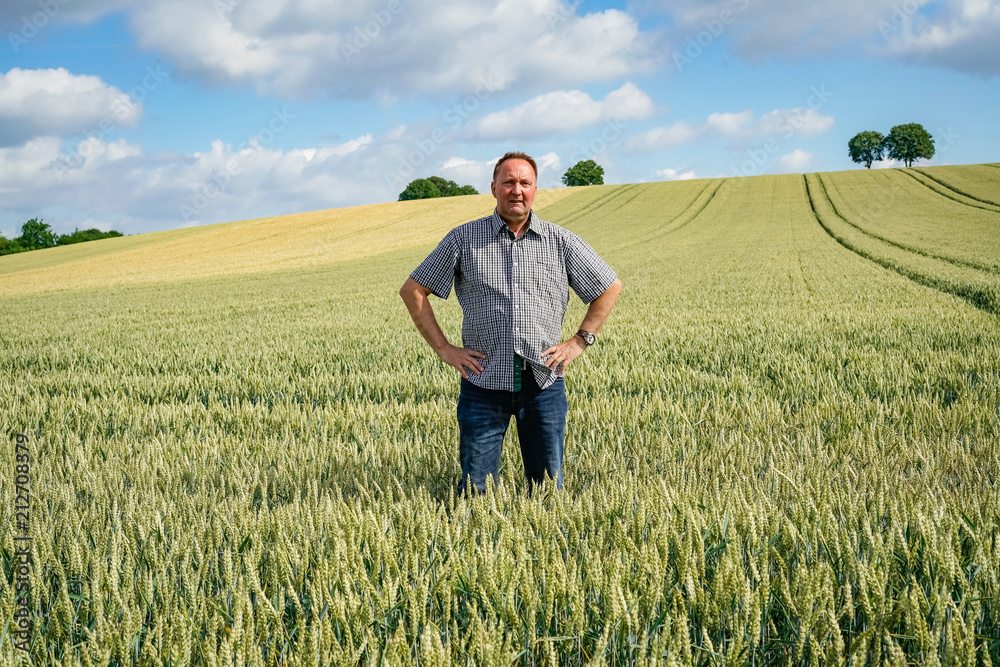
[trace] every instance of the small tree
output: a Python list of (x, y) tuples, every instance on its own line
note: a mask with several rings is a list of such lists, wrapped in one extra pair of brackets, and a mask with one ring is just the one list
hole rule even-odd
[(41, 219), (33, 218), (22, 225), (21, 230), (22, 234), (17, 240), (21, 246), (30, 249), (38, 249), (52, 247), (56, 246), (56, 238), (48, 224), (43, 223)]
[(903, 161), (906, 167), (910, 167), (916, 159), (931, 159), (935, 152), (933, 137), (920, 124), (911, 123), (893, 127), (885, 140), (886, 152), (889, 158)]
[(411, 181), (399, 196), (399, 201), (433, 198), (441, 197), (442, 195), (437, 185), (429, 179), (424, 178)]
[(440, 197), (447, 197), (474, 194), (478, 194), (477, 190), (471, 185), (458, 186), (456, 182), (437, 176), (431, 176), (427, 178), (413, 180), (399, 196), (399, 201)]
[(448, 180), (438, 176), (429, 176), (426, 180), (433, 182), (437, 187), (442, 197), (453, 196), (455, 192), (460, 187), (454, 181)]
[(880, 133), (876, 131), (865, 131), (857, 134), (850, 140), (848, 145), (850, 158), (856, 163), (864, 163), (866, 167), (870, 169), (873, 162), (882, 159), (885, 151), (885, 137)]
[(568, 169), (562, 178), (564, 185), (569, 186), (602, 185), (604, 171), (602, 167), (592, 160), (580, 161), (579, 163)]

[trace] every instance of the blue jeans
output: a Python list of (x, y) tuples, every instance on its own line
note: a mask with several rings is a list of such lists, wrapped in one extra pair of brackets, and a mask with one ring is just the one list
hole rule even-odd
[(481, 493), (485, 490), (486, 478), (492, 475), (497, 481), (504, 437), (512, 414), (515, 418), (525, 474), (530, 492), (535, 482), (541, 483), (547, 475), (556, 480), (558, 489), (563, 485), (562, 462), (568, 404), (563, 379), (559, 378), (545, 390), (540, 390), (530, 371), (523, 375), (521, 391), (515, 392), (482, 389), (462, 379), (457, 411), (460, 438), (459, 449), (462, 478), (458, 486), (459, 495), (463, 494), (470, 479), (475, 492)]

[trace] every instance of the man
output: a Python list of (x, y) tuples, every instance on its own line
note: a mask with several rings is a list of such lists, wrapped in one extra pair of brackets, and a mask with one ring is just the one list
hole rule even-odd
[[(537, 188), (537, 165), (530, 156), (517, 152), (504, 154), (495, 166), (491, 190), (497, 204), (494, 214), (454, 228), (408, 278), (399, 292), (419, 332), (441, 359), (462, 373), (457, 413), (460, 437), (459, 448), (462, 478), (457, 490), (462, 494), (471, 480), (474, 492), (484, 492), (487, 476), (498, 476), (502, 444), (510, 419), (514, 415), (529, 489), (549, 475), (562, 488), (562, 467), (567, 405), (563, 376), (570, 363), (592, 345), (623, 287), (616, 274), (577, 234), (538, 218), (531, 209)], [(464, 314), (461, 348), (450, 344), (437, 323), (428, 297), (432, 293), (446, 300), (453, 285)], [(589, 307), (576, 335), (560, 343), (561, 327), (571, 288)]]

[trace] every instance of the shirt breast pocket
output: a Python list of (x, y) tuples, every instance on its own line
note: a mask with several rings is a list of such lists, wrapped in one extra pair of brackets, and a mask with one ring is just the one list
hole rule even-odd
[(542, 252), (536, 255), (532, 264), (532, 282), (538, 295), (545, 301), (547, 305), (556, 306), (566, 301), (568, 294), (568, 286), (565, 268), (555, 254)]

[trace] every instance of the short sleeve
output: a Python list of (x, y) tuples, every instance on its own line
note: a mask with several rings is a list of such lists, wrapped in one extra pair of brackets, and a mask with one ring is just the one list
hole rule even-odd
[(443, 299), (447, 299), (451, 291), (459, 256), (459, 251), (455, 229), (446, 235), (435, 249), (428, 256), (409, 276), (428, 289), (437, 296)]
[(566, 261), (567, 278), (569, 285), (584, 303), (589, 304), (603, 294), (613, 283), (618, 276), (610, 267), (585, 240), (574, 234), (570, 234), (567, 250)]

